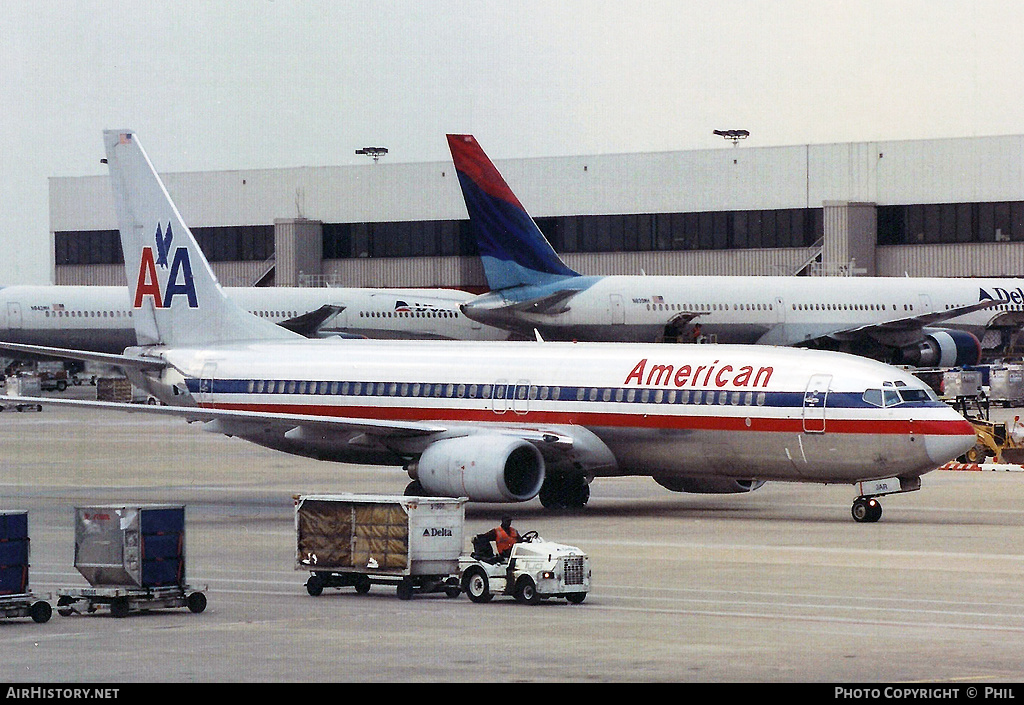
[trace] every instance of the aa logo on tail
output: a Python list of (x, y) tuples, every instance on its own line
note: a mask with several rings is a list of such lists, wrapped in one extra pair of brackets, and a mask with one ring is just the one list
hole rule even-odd
[[(168, 258), (171, 253), (171, 243), (173, 239), (171, 224), (169, 222), (165, 234), (158, 223), (155, 234), (156, 257), (152, 246), (143, 246), (134, 301), (134, 308), (141, 308), (145, 296), (152, 296), (155, 308), (170, 308), (175, 296), (182, 295), (186, 296), (190, 308), (199, 308), (187, 247), (176, 247), (169, 265)], [(162, 270), (169, 270), (166, 279), (166, 284), (162, 290), (158, 273), (158, 267)]]

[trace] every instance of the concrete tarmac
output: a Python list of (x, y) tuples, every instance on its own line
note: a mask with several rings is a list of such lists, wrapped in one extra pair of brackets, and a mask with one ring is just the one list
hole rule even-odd
[(850, 515), (853, 487), (773, 484), (746, 495), (710, 496), (673, 494), (646, 478), (597, 479), (583, 512), (551, 514), (536, 500), (520, 505), (468, 504), (466, 538), (492, 527), (511, 508), (520, 531), (535, 529), (548, 539), (579, 546), (592, 556), (593, 591), (579, 607), (558, 600), (527, 607), (503, 598), (481, 605), (435, 593), (401, 602), (391, 587), (375, 586), (367, 596), (346, 588), (310, 598), (302, 586), (308, 574), (294, 569), (293, 495), (299, 493), (364, 492), (402, 493), (408, 479), (400, 469), (375, 469), (296, 458), (201, 430), (199, 425), (152, 416), (47, 407), (42, 412), (0, 413), (0, 509), (29, 510), (32, 590), (39, 595), (88, 584), (74, 567), (74, 507), (104, 503), (184, 503), (187, 507), (188, 582), (207, 587), (208, 607), (201, 615), (175, 608), (115, 618), (105, 614), (58, 616), (41, 625), (26, 619), (0, 619), (0, 682), (63, 683), (242, 682), (448, 682), (619, 681), (895, 683), (981, 684), (1019, 682), (1024, 674), (1024, 472), (934, 472), (925, 476), (922, 491), (883, 498), (884, 514), (878, 524), (855, 524)]

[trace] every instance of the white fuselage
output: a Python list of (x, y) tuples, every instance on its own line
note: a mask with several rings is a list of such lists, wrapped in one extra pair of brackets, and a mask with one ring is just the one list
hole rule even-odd
[[(175, 368), (164, 375), (159, 390), (168, 403), (258, 413), (442, 423), (448, 437), (491, 431), (517, 433), (527, 429), (574, 438), (579, 454), (606, 447), (612, 455), (594, 475), (708, 476), (819, 482), (846, 482), (896, 476), (917, 477), (974, 445), (974, 429), (915, 378), (895, 368), (851, 355), (768, 346), (662, 346), (639, 344), (389, 342), (366, 340), (303, 340), (201, 349), (171, 349), (159, 354)], [(237, 424), (219, 423), (216, 429), (288, 452), (341, 461), (400, 464), (438, 437), (396, 433), (379, 443), (371, 432), (326, 436), (303, 432), (272, 433), (254, 419)], [(912, 391), (913, 400), (901, 401), (893, 384)], [(866, 401), (865, 390), (878, 390), (878, 405)], [(893, 393), (888, 405), (881, 403), (883, 389)]]
[[(538, 313), (506, 307), (500, 291), (485, 295), (465, 305), (466, 314), (485, 323), (529, 333), (535, 328), (547, 339), (607, 340), (655, 343), (664, 339), (666, 328), (674, 319), (687, 314), (698, 314), (692, 321), (701, 325), (703, 335), (720, 343), (758, 343), (793, 345), (842, 331), (978, 303), (985, 295), (1006, 301), (1002, 304), (937, 323), (935, 327), (957, 328), (981, 337), (985, 330), (1011, 317), (1019, 321), (1024, 307), (1024, 279), (856, 277), (702, 276), (607, 276), (582, 278), (588, 285), (568, 300), (562, 313)], [(558, 282), (543, 288), (551, 292), (563, 284)], [(505, 295), (510, 298), (518, 295), (514, 288)], [(894, 346), (903, 342), (894, 338)]]
[[(343, 334), (382, 338), (420, 338), (497, 340), (507, 338), (507, 332), (486, 326), (466, 318), (459, 309), (460, 304), (472, 299), (473, 295), (459, 290), (330, 288), (240, 287), (224, 289), (228, 296), (240, 306), (258, 317), (278, 323), (316, 310), (325, 305), (345, 307), (320, 330), (321, 335)], [(106, 352), (121, 352), (127, 347), (136, 344), (128, 288), (113, 286), (0, 286), (0, 341)]]

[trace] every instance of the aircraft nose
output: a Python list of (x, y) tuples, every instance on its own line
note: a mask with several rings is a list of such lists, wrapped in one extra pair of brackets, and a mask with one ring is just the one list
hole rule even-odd
[(944, 435), (929, 434), (924, 441), (929, 459), (937, 465), (942, 465), (955, 459), (967, 452), (977, 442), (976, 433), (973, 426), (957, 413), (956, 420), (951, 422), (951, 429)]

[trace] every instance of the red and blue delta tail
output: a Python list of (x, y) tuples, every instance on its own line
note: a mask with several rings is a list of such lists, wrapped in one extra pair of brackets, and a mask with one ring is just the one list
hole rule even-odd
[(479, 252), (490, 288), (495, 291), (516, 286), (546, 284), (556, 279), (580, 276), (564, 264), (473, 136), (448, 134), (447, 138), (464, 197), (469, 217), (477, 238)]

